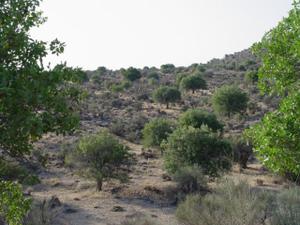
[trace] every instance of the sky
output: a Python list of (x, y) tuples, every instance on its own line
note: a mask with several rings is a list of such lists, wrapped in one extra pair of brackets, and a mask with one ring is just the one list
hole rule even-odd
[(50, 61), (53, 65), (65, 60), (69, 66), (92, 70), (100, 66), (104, 66), (111, 69), (127, 68), (131, 66), (141, 68), (145, 66), (154, 66), (158, 67), (163, 64), (170, 63), (180, 66), (187, 66), (193, 63), (204, 63), (214, 58), (222, 58), (226, 54), (233, 53), (248, 48), (254, 43), (260, 40), (266, 32), (275, 26), (291, 10), (292, 0), (83, 0), (43, 0), (41, 8), (48, 20), (41, 27), (33, 29), (31, 33), (34, 38), (46, 41), (50, 41), (56, 38), (66, 43), (65, 53), (59, 57), (48, 57), (45, 61)]

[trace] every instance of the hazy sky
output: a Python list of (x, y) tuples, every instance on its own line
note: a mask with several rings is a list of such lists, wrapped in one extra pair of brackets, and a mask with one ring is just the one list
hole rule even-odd
[[(213, 58), (219, 58), (227, 54), (242, 50), (249, 47), (255, 42), (260, 40), (264, 33), (276, 25), (288, 12), (291, 7), (292, 0), (83, 0), (44, 0), (42, 7), (44, 15), (48, 17), (48, 21), (38, 29), (32, 31), (33, 37), (48, 41), (57, 38), (67, 44), (65, 52), (58, 61), (67, 61), (68, 65), (81, 67), (85, 69), (96, 69), (99, 65), (114, 69), (132, 66), (138, 67), (149, 66), (159, 66), (166, 63), (172, 63), (178, 66), (196, 63), (205, 62)], [(56, 62), (50, 57), (51, 62)]]

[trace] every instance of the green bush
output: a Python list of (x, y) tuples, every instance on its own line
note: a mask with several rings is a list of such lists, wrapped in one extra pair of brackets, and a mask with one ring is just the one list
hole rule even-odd
[(145, 126), (143, 130), (143, 144), (147, 147), (151, 147), (149, 146), (156, 147), (160, 147), (161, 144), (163, 140), (166, 140), (169, 135), (173, 132), (175, 125), (172, 121), (165, 119), (159, 118), (151, 120), (149, 123), (148, 122)]
[(15, 162), (10, 162), (4, 159), (0, 159), (0, 180), (18, 181), (19, 182), (25, 185), (34, 185), (40, 183), (40, 182), (39, 178), (35, 175), (30, 174), (30, 172), (25, 168), (21, 166)]
[(141, 73), (138, 69), (131, 67), (126, 70), (122, 70), (122, 73), (125, 78), (130, 81), (134, 81), (140, 79), (141, 77)]
[(176, 68), (175, 67), (173, 64), (163, 64), (165, 65), (161, 65), (161, 72), (165, 74), (167, 74), (174, 73)]
[(212, 99), (213, 101), (213, 106), (214, 110), (220, 114), (224, 114), (228, 116), (229, 117), (234, 113), (241, 113), (245, 111), (247, 107), (247, 104), (249, 99), (246, 93), (242, 91), (242, 90), (235, 86), (231, 86), (225, 85), (220, 88), (216, 90), (214, 94)]
[(105, 129), (97, 134), (84, 137), (80, 140), (75, 150), (80, 161), (83, 167), (88, 168), (89, 175), (96, 179), (97, 183), (97, 189), (102, 191), (102, 184), (104, 179), (108, 179), (112, 177), (118, 178), (118, 170), (123, 163), (125, 162), (129, 155), (127, 147), (121, 144), (110, 134)]
[(229, 143), (219, 138), (214, 134), (203, 128), (201, 129), (190, 127), (184, 127), (176, 130), (168, 137), (167, 141), (162, 143), (162, 146), (164, 150), (164, 163), (166, 168), (170, 173), (174, 173), (180, 168), (187, 166), (191, 166), (196, 165), (200, 166), (205, 174), (214, 175), (212, 176), (218, 175), (219, 170), (227, 170), (231, 168), (231, 163), (232, 151), (231, 147)]
[(232, 181), (227, 181), (218, 187), (214, 193), (205, 195), (206, 196), (196, 195), (188, 196), (186, 200), (177, 207), (176, 214), (179, 221), (186, 225), (255, 225), (262, 224), (265, 218), (268, 198), (266, 194), (253, 191), (248, 184), (241, 182), (236, 185)]
[(153, 94), (153, 97), (155, 101), (163, 104), (166, 104), (166, 107), (169, 108), (169, 103), (173, 103), (178, 101), (181, 99), (181, 95), (180, 91), (176, 88), (174, 87), (162, 86), (155, 90)]
[(193, 75), (192, 75), (182, 78), (182, 79), (180, 83), (181, 88), (185, 90), (192, 90), (193, 94), (195, 91), (195, 90), (202, 89), (207, 89), (207, 85), (206, 82), (201, 75), (197, 74)]
[(189, 74), (187, 73), (180, 73), (176, 74), (176, 86), (179, 87), (180, 87), (180, 84), (183, 78), (187, 77)]
[(179, 122), (181, 126), (191, 126), (195, 128), (201, 128), (201, 126), (206, 125), (211, 131), (215, 132), (219, 131), (222, 132), (223, 130), (224, 125), (218, 121), (216, 116), (212, 113), (207, 112), (202, 110), (196, 109), (190, 109), (181, 115), (179, 119)]
[(132, 83), (129, 81), (122, 81), (121, 83), (117, 84), (112, 84), (112, 86), (110, 88), (112, 92), (121, 92), (131, 87)]
[(200, 192), (206, 190), (207, 190), (207, 180), (203, 173), (201, 168), (197, 166), (187, 166), (182, 168), (180, 168), (173, 176), (173, 180), (178, 183), (177, 184), (178, 189), (180, 193), (184, 195), (192, 193)]
[(159, 80), (160, 78), (158, 73), (156, 72), (152, 72), (150, 73), (149, 73), (147, 77), (148, 79), (152, 79)]
[(5, 222), (6, 222), (10, 225), (21, 225), (23, 219), (30, 208), (31, 200), (29, 199), (24, 198), (21, 187), (11, 182), (0, 181), (0, 218), (4, 218)]
[(249, 129), (245, 131), (245, 136), (250, 139), (254, 147), (254, 151), (261, 162), (269, 169), (274, 172), (287, 177), (292, 180), (298, 180), (300, 172), (300, 153), (299, 155), (300, 147), (300, 129), (299, 131), (300, 123), (300, 93), (290, 95), (283, 100), (282, 101), (278, 110), (266, 114), (262, 120), (262, 121), (254, 125)]
[(258, 71), (247, 71), (245, 75), (245, 80), (247, 83), (254, 84), (258, 82)]
[(238, 163), (240, 167), (244, 169), (247, 168), (247, 165), (249, 158), (253, 153), (253, 147), (249, 141), (246, 141), (245, 138), (238, 136), (234, 136), (230, 138), (230, 140), (234, 155), (234, 161)]

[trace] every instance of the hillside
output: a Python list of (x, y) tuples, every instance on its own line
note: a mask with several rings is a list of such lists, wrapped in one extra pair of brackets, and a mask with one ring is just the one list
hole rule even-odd
[[(36, 144), (36, 148), (40, 150), (46, 160), (45, 167), (35, 164), (37, 173), (41, 183), (27, 188), (26, 193), (41, 201), (48, 199), (43, 205), (32, 212), (33, 218), (49, 220), (49, 224), (91, 225), (102, 224), (119, 224), (126, 219), (148, 215), (163, 224), (176, 224), (175, 213), (178, 191), (175, 183), (165, 171), (159, 151), (154, 148), (146, 148), (141, 145), (142, 129), (147, 122), (154, 118), (167, 118), (177, 120), (180, 114), (190, 108), (200, 108), (212, 112), (211, 96), (217, 88), (225, 84), (235, 84), (248, 93), (250, 100), (248, 111), (241, 115), (235, 115), (230, 118), (222, 117), (218, 118), (225, 124), (224, 137), (241, 134), (244, 128), (260, 120), (265, 113), (274, 110), (277, 104), (277, 99), (260, 95), (255, 85), (246, 81), (245, 76), (248, 70), (257, 70), (259, 61), (247, 50), (231, 55), (226, 55), (225, 59), (215, 59), (205, 64), (194, 64), (188, 67), (173, 68), (166, 72), (156, 68), (145, 68), (141, 70), (142, 77), (138, 80), (125, 85), (121, 71), (114, 71), (101, 67), (94, 71), (87, 71), (87, 78), (82, 87), (86, 92), (86, 97), (83, 102), (80, 111), (80, 128), (72, 135), (64, 136), (48, 135)], [(130, 148), (133, 158), (131, 165), (124, 169), (128, 177), (127, 181), (123, 183), (114, 179), (104, 183), (103, 192), (96, 192), (95, 183), (91, 178), (84, 176), (77, 171), (77, 166), (68, 155), (74, 150), (74, 145), (79, 138), (88, 134), (95, 133), (106, 127), (123, 143)], [(171, 86), (176, 84), (176, 74), (185, 73), (191, 73), (201, 70), (208, 85), (208, 90), (183, 93), (182, 100), (177, 104), (172, 104), (169, 109), (162, 105), (155, 103), (152, 98), (153, 91), (161, 85)], [(226, 175), (232, 178), (247, 180), (251, 185), (269, 189), (277, 189), (286, 184), (282, 180), (272, 176), (258, 164), (253, 156), (248, 168), (240, 172), (237, 166), (234, 166), (232, 171)], [(158, 79), (149, 78), (150, 74), (154, 72), (159, 75)], [(210, 185), (214, 185), (213, 179)]]

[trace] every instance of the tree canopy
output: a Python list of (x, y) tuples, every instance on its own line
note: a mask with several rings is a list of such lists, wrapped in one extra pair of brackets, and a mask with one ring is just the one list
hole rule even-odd
[(56, 66), (51, 69), (50, 67), (44, 68), (43, 58), (50, 52), (57, 55), (64, 51), (65, 44), (55, 40), (48, 44), (43, 41), (35, 40), (31, 38), (29, 32), (31, 28), (41, 25), (45, 20), (40, 11), (36, 10), (41, 2), (38, 0), (2, 0), (0, 6), (0, 97), (0, 148), (12, 156), (20, 156), (30, 151), (33, 142), (42, 137), (43, 134), (49, 132), (61, 133), (72, 132), (78, 123), (78, 116), (74, 113), (81, 93), (75, 84), (82, 80), (84, 73), (78, 68), (74, 69), (62, 64)]
[(174, 87), (162, 86), (155, 90), (154, 94), (153, 92), (153, 97), (155, 101), (160, 102), (158, 103), (166, 104), (167, 108), (169, 108), (169, 103), (176, 102), (180, 100), (181, 99), (181, 95), (180, 91), (176, 88)]

